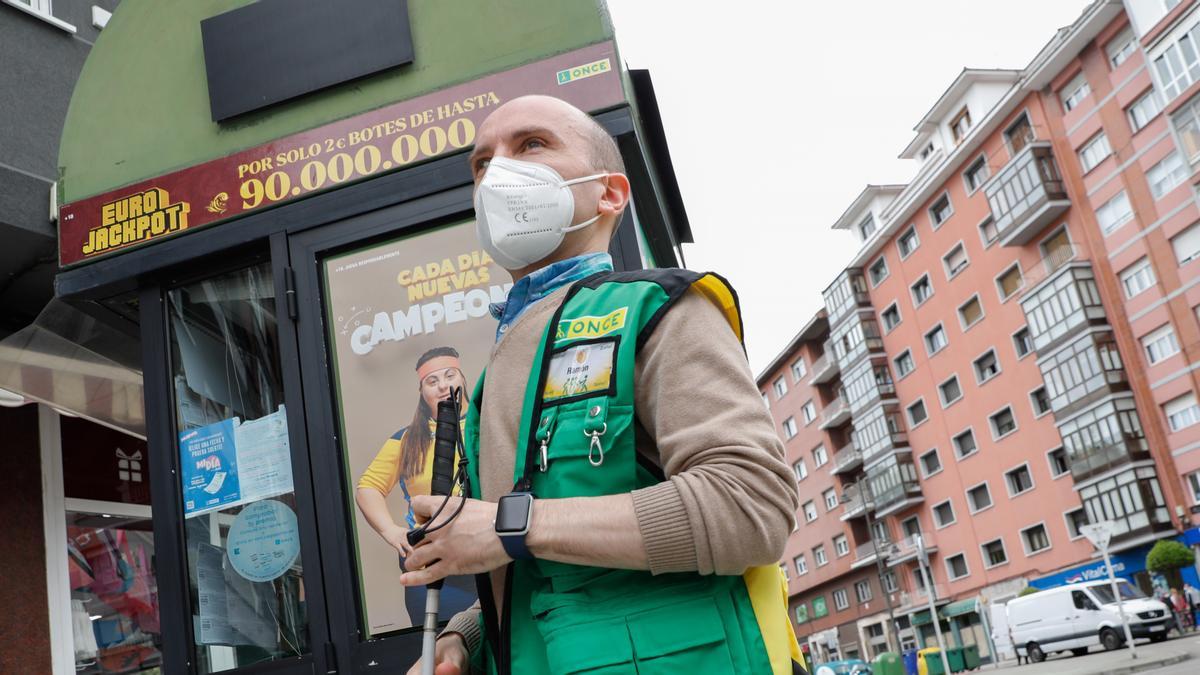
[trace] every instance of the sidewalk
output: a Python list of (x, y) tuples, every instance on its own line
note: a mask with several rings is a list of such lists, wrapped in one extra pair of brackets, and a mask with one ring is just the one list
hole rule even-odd
[(1071, 657), (1064, 655), (1056, 655), (1039, 664), (1017, 666), (1001, 664), (998, 668), (989, 668), (990, 671), (1002, 670), (1005, 675), (1091, 675), (1095, 674), (1124, 675), (1158, 669), (1188, 660), (1193, 657), (1192, 640), (1177, 640), (1155, 645), (1137, 645), (1138, 656), (1136, 660), (1131, 659), (1127, 648), (1111, 652), (1099, 651), (1080, 657)]

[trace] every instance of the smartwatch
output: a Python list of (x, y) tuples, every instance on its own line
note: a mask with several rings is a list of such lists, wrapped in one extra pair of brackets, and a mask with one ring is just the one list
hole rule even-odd
[(501, 497), (498, 502), (495, 524), (495, 531), (507, 555), (516, 560), (534, 559), (526, 544), (526, 537), (531, 523), (532, 513), (533, 494), (529, 492), (514, 492)]

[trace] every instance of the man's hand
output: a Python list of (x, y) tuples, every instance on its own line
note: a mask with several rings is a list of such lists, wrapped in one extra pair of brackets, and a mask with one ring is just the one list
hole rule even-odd
[[(496, 569), (510, 562), (495, 531), (496, 504), (467, 498), (460, 514), (443, 528), (428, 534), (406, 559), (405, 567), (410, 570), (401, 576), (401, 583), (406, 586), (420, 586), (448, 576), (483, 573)], [(420, 520), (427, 520), (437, 509), (445, 497), (419, 495), (412, 498), (412, 510)], [(443, 522), (458, 509), (459, 497), (452, 497), (434, 526)]]
[[(466, 675), (469, 669), (469, 654), (462, 636), (457, 633), (447, 633), (437, 639), (435, 657), (435, 675)], [(419, 675), (421, 667), (420, 660), (408, 670), (407, 675)]]

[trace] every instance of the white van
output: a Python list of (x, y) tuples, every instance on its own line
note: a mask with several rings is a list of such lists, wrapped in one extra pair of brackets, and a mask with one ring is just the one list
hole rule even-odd
[[(1090, 646), (1101, 645), (1108, 651), (1122, 647), (1125, 639), (1110, 580), (1099, 580), (1089, 582), (1070, 584), (1041, 591), (1009, 601), (1006, 606), (1007, 620), (1013, 643), (1019, 656), (1026, 656), (1033, 662), (1042, 662), (1048, 653), (1070, 650), (1076, 656), (1086, 654)], [(1172, 614), (1164, 603), (1146, 597), (1124, 579), (1117, 581), (1133, 638), (1148, 638), (1153, 642), (1164, 641), (1173, 622)]]

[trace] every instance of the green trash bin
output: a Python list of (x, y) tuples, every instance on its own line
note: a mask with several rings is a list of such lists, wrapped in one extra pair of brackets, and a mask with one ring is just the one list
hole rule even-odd
[(974, 670), (980, 667), (981, 663), (978, 645), (973, 644), (963, 647), (963, 654), (964, 668), (968, 670)]
[[(947, 675), (944, 670), (942, 661), (940, 651), (936, 646), (931, 648), (925, 648), (918, 651), (919, 662), (918, 663), (918, 671), (919, 675)], [(921, 663), (925, 664), (922, 669)]]
[(958, 673), (964, 671), (964, 661), (962, 648), (956, 647), (951, 647), (946, 650), (947, 659), (952, 673)]
[(877, 656), (872, 665), (872, 675), (906, 675), (906, 671), (902, 657), (898, 654), (890, 652), (883, 652)]

